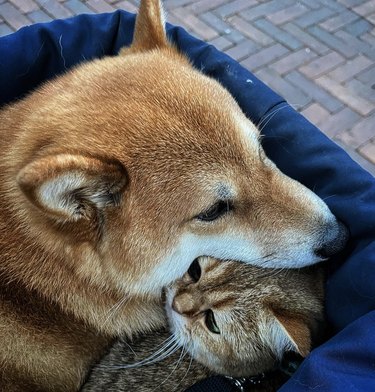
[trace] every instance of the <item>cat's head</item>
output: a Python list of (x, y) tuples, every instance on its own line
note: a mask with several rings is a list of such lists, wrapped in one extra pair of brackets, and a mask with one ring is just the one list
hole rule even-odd
[(310, 352), (312, 336), (323, 318), (323, 283), (321, 271), (316, 269), (288, 270), (272, 270), (255, 267), (232, 261), (225, 262), (206, 257), (202, 257), (194, 261), (185, 275), (166, 290), (166, 309), (170, 325), (173, 333), (182, 346), (186, 348), (192, 357), (217, 373), (237, 377), (249, 376), (273, 369), (286, 352), (294, 351), (304, 357)]

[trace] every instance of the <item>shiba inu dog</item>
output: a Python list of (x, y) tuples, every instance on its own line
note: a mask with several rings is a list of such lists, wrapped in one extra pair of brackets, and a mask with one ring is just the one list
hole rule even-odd
[(230, 94), (215, 81), (201, 74), (166, 39), (162, 10), (158, 0), (145, 0), (141, 4), (131, 47), (123, 49), (118, 57), (109, 57), (84, 64), (45, 84), (22, 100), (2, 109), (0, 116), (1, 149), (0, 168), (0, 339), (0, 389), (8, 391), (72, 391), (78, 389), (89, 368), (111, 339), (123, 333), (130, 334), (144, 330), (144, 317), (152, 327), (161, 325), (164, 317), (159, 305), (161, 288), (182, 276), (194, 259), (200, 255), (235, 260), (266, 267), (300, 267), (320, 261), (342, 248), (346, 237), (345, 231), (322, 201), (308, 189), (282, 174), (265, 155), (259, 142), (259, 131), (245, 116)]

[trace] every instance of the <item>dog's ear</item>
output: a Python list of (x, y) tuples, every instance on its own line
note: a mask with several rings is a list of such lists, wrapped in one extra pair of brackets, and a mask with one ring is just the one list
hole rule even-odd
[(289, 351), (293, 351), (299, 354), (303, 357), (305, 357), (309, 354), (311, 346), (311, 332), (306, 322), (302, 318), (295, 315), (283, 314), (274, 311), (274, 317), (265, 326), (261, 331), (262, 337), (277, 357), (281, 358), (284, 352)]
[(22, 191), (32, 203), (50, 216), (67, 221), (76, 221), (82, 219), (88, 219), (99, 209), (118, 204), (124, 189), (128, 181), (125, 169), (119, 162), (78, 155), (61, 154), (40, 158), (25, 166), (18, 174), (17, 181)]
[(159, 48), (167, 47), (169, 46), (165, 30), (165, 19), (164, 12), (162, 7), (161, 0), (142, 0), (140, 6), (139, 12), (137, 16), (132, 44), (130, 48), (125, 48), (119, 53), (122, 55), (131, 52), (141, 52)]

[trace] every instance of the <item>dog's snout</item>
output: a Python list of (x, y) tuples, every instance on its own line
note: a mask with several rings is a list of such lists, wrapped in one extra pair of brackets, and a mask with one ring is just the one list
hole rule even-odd
[(342, 222), (335, 220), (334, 222), (329, 224), (324, 233), (320, 247), (314, 251), (317, 256), (323, 259), (325, 259), (343, 250), (346, 244), (349, 237), (349, 232), (346, 226)]

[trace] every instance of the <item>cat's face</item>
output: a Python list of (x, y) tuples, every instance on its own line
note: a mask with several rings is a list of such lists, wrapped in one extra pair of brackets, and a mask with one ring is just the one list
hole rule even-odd
[(317, 327), (317, 322), (323, 318), (323, 287), (321, 271), (313, 270), (272, 270), (255, 267), (236, 262), (226, 262), (204, 257), (195, 260), (185, 275), (166, 290), (166, 310), (172, 331), (182, 346), (188, 350), (192, 357), (217, 373), (237, 377), (254, 375), (274, 368), (285, 352), (293, 351), (305, 356), (309, 353), (311, 343), (311, 335)]

